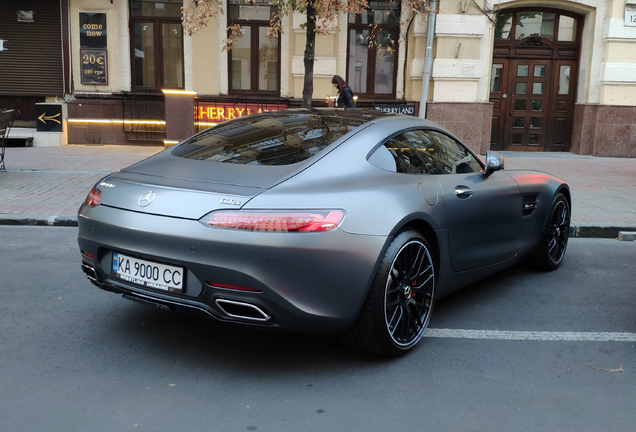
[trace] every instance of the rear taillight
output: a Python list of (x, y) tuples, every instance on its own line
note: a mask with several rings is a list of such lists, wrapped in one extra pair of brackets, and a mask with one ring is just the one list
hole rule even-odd
[(100, 203), (101, 195), (100, 191), (96, 188), (94, 187), (89, 193), (85, 200), (85, 204), (92, 207), (98, 206)]
[(329, 231), (335, 229), (343, 219), (345, 213), (340, 210), (294, 211), (231, 211), (221, 210), (212, 212), (200, 219), (201, 223), (209, 227), (264, 232), (314, 232)]

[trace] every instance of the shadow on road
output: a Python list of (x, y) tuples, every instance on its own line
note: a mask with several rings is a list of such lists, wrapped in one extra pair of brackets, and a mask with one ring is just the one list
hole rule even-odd
[(183, 366), (199, 369), (224, 369), (249, 373), (285, 374), (309, 368), (325, 369), (340, 368), (348, 364), (357, 366), (381, 364), (391, 360), (354, 349), (348, 346), (336, 335), (305, 335), (274, 332), (251, 328), (245, 328), (211, 320), (205, 320), (158, 310), (142, 305), (131, 304), (125, 306), (109, 317), (109, 326), (94, 327), (96, 339), (111, 339), (125, 345), (133, 344), (147, 356), (162, 359), (172, 356)]

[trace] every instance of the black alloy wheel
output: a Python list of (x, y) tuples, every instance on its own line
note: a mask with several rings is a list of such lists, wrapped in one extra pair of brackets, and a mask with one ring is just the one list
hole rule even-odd
[(557, 269), (563, 260), (567, 247), (569, 237), (570, 217), (570, 210), (568, 202), (563, 194), (558, 194), (553, 203), (535, 256), (535, 260), (540, 269), (551, 271)]
[(435, 283), (435, 265), (431, 248), (425, 238), (418, 231), (408, 230), (397, 235), (387, 250), (357, 321), (346, 331), (342, 334), (343, 339), (352, 346), (385, 355), (394, 356), (402, 355), (415, 346), (422, 337), (429, 323), (433, 306)]
[(435, 276), (433, 263), (429, 249), (421, 240), (413, 239), (402, 246), (392, 264), (389, 273), (386, 284), (384, 306), (384, 314), (386, 327), (393, 342), (400, 347), (407, 347), (416, 343), (422, 336), (428, 324), (433, 299), (434, 281)]

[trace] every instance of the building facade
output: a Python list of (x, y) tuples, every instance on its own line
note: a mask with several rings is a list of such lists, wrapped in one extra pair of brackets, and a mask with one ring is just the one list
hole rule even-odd
[[(17, 108), (21, 112), (12, 135), (32, 135), (36, 145), (85, 144), (155, 144), (185, 138), (184, 134), (251, 112), (300, 106), (304, 79), (305, 15), (296, 13), (283, 19), (283, 32), (278, 38), (266, 34), (271, 10), (267, 0), (258, 0), (258, 9), (232, 0), (225, 1), (225, 13), (210, 20), (208, 26), (188, 37), (181, 28), (181, 0), (7, 0), (0, 3), (0, 108)], [(636, 157), (636, 0), (524, 1), (502, 1), (494, 5), (486, 1), (442, 0), (438, 2), (433, 49), (433, 64), (426, 105), (426, 118), (441, 123), (481, 155), (488, 150), (565, 151), (602, 156)], [(427, 21), (410, 15), (400, 4), (370, 0), (368, 12), (356, 16), (338, 15), (338, 30), (317, 37), (314, 76), (314, 106), (325, 106), (336, 91), (330, 81), (335, 74), (349, 82), (361, 108), (392, 109), (417, 115), (420, 107)], [(47, 105), (59, 105), (63, 115), (59, 133), (36, 130), (52, 114), (40, 114)], [(228, 26), (240, 24), (244, 32), (230, 52), (223, 49)]]

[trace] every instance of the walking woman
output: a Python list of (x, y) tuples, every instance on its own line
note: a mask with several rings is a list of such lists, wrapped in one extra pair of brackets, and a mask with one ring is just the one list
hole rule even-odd
[(346, 83), (339, 75), (335, 75), (332, 79), (332, 82), (338, 90), (338, 94), (335, 103), (335, 107), (346, 108), (356, 108), (352, 90)]

